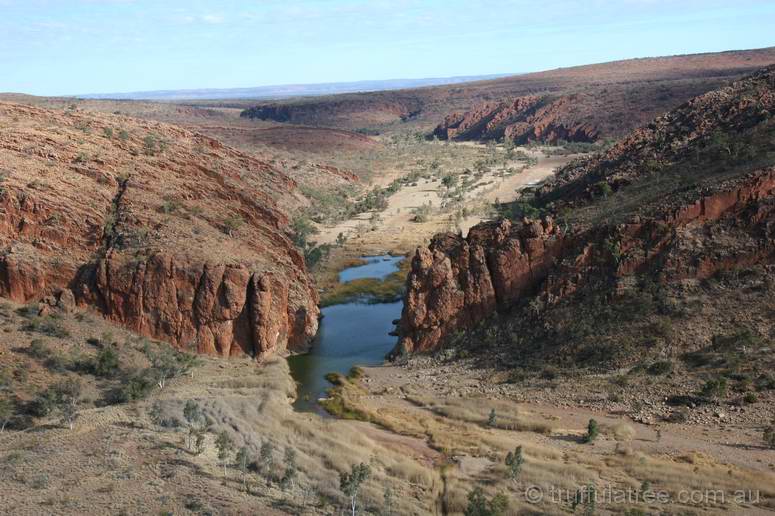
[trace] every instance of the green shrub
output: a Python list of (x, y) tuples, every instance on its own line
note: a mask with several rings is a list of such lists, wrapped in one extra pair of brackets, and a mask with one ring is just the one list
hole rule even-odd
[(668, 361), (658, 361), (649, 366), (647, 369), (648, 374), (656, 376), (664, 375), (669, 373), (673, 371), (673, 366), (672, 362)]
[(162, 204), (159, 209), (162, 213), (167, 214), (172, 214), (180, 210), (182, 203), (177, 199), (171, 196), (165, 196)]
[(722, 398), (726, 396), (728, 388), (728, 383), (726, 377), (717, 377), (719, 378), (707, 380), (700, 390), (700, 395), (712, 398)]
[(495, 409), (491, 409), (491, 410), (488, 417), (487, 424), (488, 427), (495, 427), (497, 423), (497, 415)]
[(232, 236), (244, 223), (243, 219), (238, 215), (232, 215), (224, 219), (223, 225), (224, 229), (223, 230), (227, 235)]
[(33, 339), (30, 344), (27, 350), (28, 354), (32, 357), (38, 359), (45, 359), (49, 357), (51, 353), (50, 349), (44, 341), (40, 339)]
[(22, 330), (24, 331), (41, 333), (52, 337), (63, 338), (69, 337), (70, 333), (62, 326), (61, 322), (57, 321), (56, 319), (43, 317), (35, 317), (22, 326)]
[(51, 371), (56, 372), (62, 372), (66, 371), (68, 367), (71, 363), (60, 353), (51, 353), (44, 363), (45, 367)]
[(38, 306), (35, 304), (30, 304), (19, 308), (15, 312), (23, 318), (30, 319), (38, 316), (39, 310)]
[(119, 357), (117, 352), (110, 346), (106, 346), (99, 351), (95, 359), (93, 368), (96, 375), (106, 377), (110, 377), (118, 371), (119, 367)]
[(149, 156), (153, 156), (162, 151), (166, 148), (166, 144), (155, 134), (147, 134), (143, 139), (143, 150), (145, 154)]
[(465, 516), (500, 516), (505, 514), (508, 509), (508, 499), (502, 494), (497, 494), (488, 501), (481, 487), (477, 486), (468, 494), (468, 504), (464, 512)]
[(49, 388), (39, 393), (27, 406), (27, 412), (33, 416), (38, 417), (45, 417), (53, 413), (56, 409), (59, 403), (59, 397), (53, 389)]
[(613, 192), (613, 190), (609, 183), (605, 181), (600, 181), (595, 184), (595, 190), (596, 194), (605, 198), (609, 197)]
[(764, 430), (763, 437), (766, 445), (771, 448), (775, 449), (775, 420), (771, 425)]
[(132, 375), (123, 380), (122, 385), (108, 393), (107, 402), (117, 404), (120, 403), (126, 403), (143, 399), (147, 397), (154, 387), (155, 383), (146, 370)]
[(768, 373), (759, 375), (754, 382), (755, 389), (758, 391), (773, 390), (775, 389), (775, 376), (771, 374)]
[(590, 419), (588, 423), (587, 432), (584, 438), (584, 443), (590, 443), (596, 440), (599, 435), (599, 425), (595, 419)]

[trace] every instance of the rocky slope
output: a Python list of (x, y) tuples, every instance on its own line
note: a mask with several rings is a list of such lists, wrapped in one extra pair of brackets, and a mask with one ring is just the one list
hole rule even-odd
[(467, 112), (448, 115), (432, 134), (442, 140), (495, 140), (506, 139), (519, 144), (534, 142), (555, 143), (559, 140), (578, 142), (594, 142), (601, 132), (596, 125), (585, 122), (573, 112), (573, 108), (578, 106), (581, 101), (579, 95), (571, 95), (557, 98), (532, 96), (520, 97), (508, 102), (483, 104)]
[(207, 354), (260, 356), (289, 347), (301, 347), (317, 332), (317, 296), (300, 256), (289, 239), (286, 210), (302, 201), (291, 179), (262, 162), (223, 146), (218, 141), (172, 126), (120, 116), (44, 109), (0, 102), (0, 167), (2, 174), (0, 244), (0, 294), (16, 301), (89, 305), (133, 331)]
[[(554, 308), (561, 305), (571, 306), (584, 296), (600, 296), (614, 300), (650, 281), (669, 289), (686, 281), (705, 280), (720, 272), (775, 264), (775, 92), (775, 67), (763, 70), (726, 88), (700, 96), (636, 132), (606, 153), (567, 166), (533, 199), (514, 204), (511, 221), (486, 223), (472, 229), (467, 237), (449, 234), (436, 236), (429, 247), (417, 250), (409, 277), (404, 311), (399, 324), (399, 349), (408, 352), (436, 349), (499, 312), (533, 323), (534, 327), (550, 328)], [(522, 219), (524, 213), (543, 213), (541, 220)], [(764, 322), (764, 333), (774, 329)], [(560, 347), (573, 344), (559, 340)]]

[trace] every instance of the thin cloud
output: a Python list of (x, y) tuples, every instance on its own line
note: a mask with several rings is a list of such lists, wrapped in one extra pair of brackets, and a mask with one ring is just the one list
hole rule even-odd
[(224, 22), (224, 17), (220, 15), (210, 14), (206, 14), (199, 17), (202, 22), (212, 24), (219, 24)]

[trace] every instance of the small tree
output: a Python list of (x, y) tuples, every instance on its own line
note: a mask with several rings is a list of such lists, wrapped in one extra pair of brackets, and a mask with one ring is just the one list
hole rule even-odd
[(2, 433), (10, 420), (13, 416), (14, 412), (14, 404), (11, 399), (5, 398), (0, 398), (0, 433)]
[(385, 489), (383, 497), (384, 501), (383, 506), (384, 504), (384, 512), (385, 516), (392, 516), (393, 512), (393, 489), (388, 485)]
[(599, 425), (595, 419), (590, 419), (588, 425), (586, 434), (584, 438), (584, 442), (590, 443), (597, 439), (599, 435)]
[(497, 417), (495, 409), (493, 407), (490, 412), (487, 423), (487, 426), (491, 427), (495, 427), (497, 423)]
[(506, 511), (508, 507), (508, 499), (502, 494), (497, 494), (490, 500), (487, 499), (481, 487), (477, 486), (468, 494), (468, 504), (464, 513), (467, 516), (502, 516)]
[(154, 134), (147, 134), (143, 139), (143, 149), (145, 154), (150, 156), (154, 156), (159, 150), (163, 150), (164, 145), (163, 145), (158, 137)]
[(147, 411), (149, 417), (154, 424), (159, 425), (162, 419), (162, 409), (160, 401), (155, 401)]
[(200, 454), (204, 451), (205, 437), (205, 429), (199, 428), (196, 432), (195, 442), (194, 447), (195, 445), (195, 452), (198, 456)]
[(119, 368), (119, 357), (117, 352), (108, 344), (98, 352), (94, 365), (94, 373), (99, 376), (108, 377), (112, 376)]
[(449, 190), (453, 188), (457, 182), (457, 176), (453, 175), (445, 175), (442, 180), (442, 184), (445, 188)]
[(524, 463), (523, 450), (523, 446), (517, 446), (514, 453), (510, 452), (506, 455), (505, 462), (508, 468), (508, 477), (515, 483)]
[(197, 431), (196, 425), (201, 421), (202, 417), (201, 411), (199, 406), (194, 400), (188, 400), (185, 405), (183, 411), (183, 415), (189, 426), (188, 443), (188, 449), (191, 449), (192, 439)]
[(769, 427), (765, 428), (763, 435), (764, 440), (767, 446), (771, 448), (775, 449), (775, 420), (774, 418)]
[(487, 501), (483, 489), (477, 485), (468, 495), (468, 504), (464, 513), (467, 516), (487, 516), (489, 513), (487, 505)]
[(246, 476), (248, 468), (249, 460), (249, 454), (246, 446), (242, 446), (236, 453), (235, 460), (237, 467), (240, 472), (242, 478), (243, 484), (243, 488), (246, 488)]
[(597, 495), (595, 487), (590, 484), (577, 490), (572, 503), (571, 507), (574, 513), (578, 507), (582, 507), (582, 514), (586, 516), (593, 516), (595, 512), (597, 499)]
[(613, 192), (612, 188), (608, 182), (604, 181), (598, 181), (595, 185), (598, 195), (599, 195), (605, 198), (609, 197)]
[(269, 475), (269, 474), (273, 468), (273, 463), (274, 447), (271, 441), (267, 440), (263, 441), (263, 442), (259, 452), (259, 465), (262, 471), (265, 475)]
[(281, 480), (281, 485), (284, 489), (289, 486), (293, 488), (294, 484), (294, 480), (296, 477), (298, 472), (296, 460), (296, 451), (292, 447), (288, 446), (285, 449), (284, 459), (285, 465), (285, 473)]
[(714, 399), (723, 398), (727, 395), (728, 383), (726, 378), (722, 376), (718, 378), (709, 380), (702, 387), (700, 394)]
[(184, 374), (197, 364), (196, 358), (192, 355), (178, 351), (169, 346), (165, 345), (160, 347), (158, 351), (154, 353), (149, 347), (145, 353), (151, 364), (150, 372), (156, 380), (156, 382), (160, 389), (163, 389), (168, 380)]
[(352, 516), (356, 516), (356, 503), (358, 494), (362, 484), (368, 479), (371, 473), (370, 467), (367, 464), (362, 463), (352, 466), (350, 473), (344, 472), (340, 473), (340, 489), (346, 496), (350, 498)]
[(227, 432), (223, 429), (217, 436), (215, 444), (218, 451), (218, 457), (222, 462), (224, 470), (224, 476), (228, 475), (227, 474), (226, 468), (227, 466), (227, 460), (233, 447), (233, 443)]
[(58, 384), (54, 387), (62, 418), (62, 422), (68, 426), (72, 430), (76, 421), (79, 416), (78, 408), (80, 401), (82, 386), (79, 380), (73, 379), (68, 379)]
[(227, 235), (232, 236), (244, 223), (243, 219), (238, 215), (232, 215), (224, 219), (224, 231)]
[[(308, 247), (315, 244), (308, 240), (312, 236), (320, 232), (308, 217), (301, 216), (294, 219), (291, 224), (291, 228), (293, 233), (293, 241), (297, 248), (303, 251), (306, 251)], [(339, 236), (337, 236), (337, 243), (341, 242)], [(344, 236), (342, 234), (342, 244), (344, 240)]]
[(498, 493), (490, 500), (489, 505), (490, 514), (493, 516), (501, 516), (505, 514), (508, 508), (508, 500), (506, 496), (502, 493)]

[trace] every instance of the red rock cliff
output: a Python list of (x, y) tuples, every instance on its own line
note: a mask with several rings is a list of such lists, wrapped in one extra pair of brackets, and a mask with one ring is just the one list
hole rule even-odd
[(614, 226), (605, 225), (568, 233), (547, 218), (542, 222), (526, 220), (515, 225), (506, 220), (474, 226), (466, 238), (450, 234), (437, 235), (428, 248), (418, 249), (412, 263), (403, 313), (399, 325), (400, 347), (409, 352), (433, 350), (456, 331), (472, 327), (497, 311), (504, 311), (526, 299), (543, 307), (569, 296), (590, 280), (603, 277), (622, 282), (629, 275), (647, 273), (666, 281), (692, 278), (705, 279), (718, 271), (760, 263), (772, 263), (775, 259), (775, 169), (757, 173), (729, 189), (716, 192), (677, 209), (667, 210), (658, 217), (643, 219), (636, 217), (627, 223)]
[(37, 301), (48, 296), (60, 296), (97, 309), (107, 317), (139, 333), (170, 342), (179, 347), (226, 356), (244, 354), (261, 356), (290, 347), (302, 348), (317, 331), (317, 294), (305, 269), (303, 259), (289, 239), (284, 208), (296, 202), (295, 184), (288, 177), (259, 161), (222, 146), (219, 142), (172, 126), (138, 121), (126, 117), (50, 111), (0, 102), (0, 118), (8, 129), (0, 135), (0, 167), (3, 177), (0, 198), (0, 246), (0, 294), (20, 302)]
[(481, 104), (464, 113), (454, 113), (446, 117), (436, 128), (433, 134), (441, 139), (466, 140), (498, 140), (504, 137), (519, 144), (537, 141), (553, 143), (559, 140), (585, 142), (597, 140), (600, 131), (592, 124), (582, 122), (572, 115), (572, 106), (579, 98), (574, 95), (553, 99), (546, 97), (530, 96), (520, 97), (508, 102)]
[(721, 270), (775, 262), (775, 170), (772, 158), (775, 153), (775, 67), (767, 68), (723, 89), (702, 95), (635, 132), (607, 152), (568, 165), (540, 190), (536, 203), (548, 213), (572, 222), (573, 229), (548, 217), (541, 222), (527, 220), (514, 224), (507, 221), (484, 223), (472, 229), (466, 239), (455, 235), (437, 235), (428, 248), (417, 251), (409, 278), (404, 310), (399, 326), (400, 348), (410, 351), (434, 349), (455, 331), (472, 327), (490, 315), (525, 302), (539, 310), (575, 293), (582, 285), (614, 284), (614, 292), (632, 275), (644, 275), (665, 283), (687, 278), (704, 279)]

